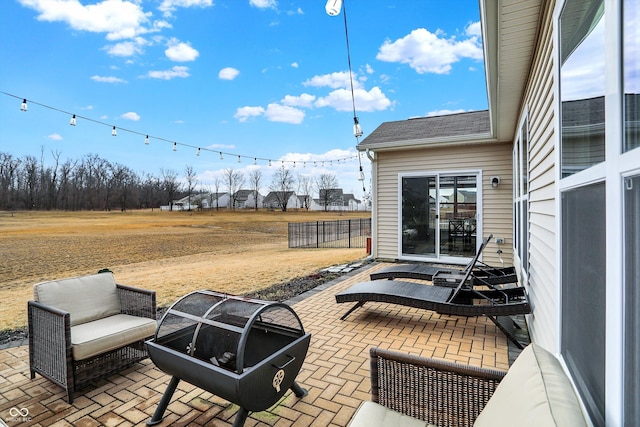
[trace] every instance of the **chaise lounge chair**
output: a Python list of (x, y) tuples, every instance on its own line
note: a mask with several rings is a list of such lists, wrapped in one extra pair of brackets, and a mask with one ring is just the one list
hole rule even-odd
[[(368, 302), (377, 302), (390, 303), (434, 311), (440, 314), (464, 316), (486, 316), (496, 324), (519, 348), (523, 347), (505, 325), (499, 321), (497, 317), (532, 313), (525, 288), (518, 286), (503, 289), (493, 288), (479, 290), (469, 284), (469, 279), (472, 273), (472, 269), (467, 269), (465, 273), (461, 276), (455, 288), (395, 280), (376, 280), (357, 283), (335, 296), (337, 303), (356, 302), (342, 317), (344, 321), (348, 315)], [(480, 253), (478, 252), (474, 258), (474, 263)]]
[(386, 267), (370, 275), (371, 280), (406, 278), (433, 281), (433, 285), (454, 287), (457, 286), (458, 282), (467, 271), (471, 268), (470, 284), (475, 285), (484, 285), (492, 287), (493, 285), (517, 283), (517, 276), (514, 267), (497, 268), (488, 265), (479, 261), (479, 257), (493, 236), (491, 233), (488, 237), (483, 240), (473, 260), (463, 269), (454, 269), (431, 265), (421, 264), (404, 264)]

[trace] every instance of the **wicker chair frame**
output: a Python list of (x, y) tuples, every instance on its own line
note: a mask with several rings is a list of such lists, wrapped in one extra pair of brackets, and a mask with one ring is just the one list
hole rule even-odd
[(463, 427), (472, 426), (475, 420), (493, 394), (496, 388), (505, 375), (506, 371), (469, 366), (382, 349), (374, 347), (370, 349), (371, 400), (395, 411), (414, 417), (440, 427), (450, 426)]
[[(32, 380), (37, 373), (66, 389), (68, 403), (73, 403), (74, 392), (101, 378), (105, 378), (115, 373), (119, 372), (148, 357), (144, 339), (134, 342), (117, 349), (82, 360), (74, 360), (72, 352), (70, 317), (69, 313), (35, 301), (28, 301), (29, 356), (30, 372)], [(156, 292), (116, 284), (121, 306), (121, 313), (136, 316), (156, 319)]]

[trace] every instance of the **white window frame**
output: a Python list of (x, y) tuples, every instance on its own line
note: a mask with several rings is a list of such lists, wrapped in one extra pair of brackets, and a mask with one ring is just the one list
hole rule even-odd
[[(606, 267), (607, 271), (606, 288), (606, 340), (605, 351), (606, 363), (605, 376), (606, 380), (605, 393), (605, 420), (607, 425), (622, 425), (624, 419), (623, 400), (624, 373), (623, 369), (624, 343), (624, 271), (623, 186), (625, 177), (640, 174), (640, 149), (635, 149), (622, 154), (623, 127), (624, 119), (622, 107), (623, 103), (622, 34), (623, 30), (622, 7), (622, 0), (605, 0), (605, 44), (607, 48), (605, 52), (605, 98), (606, 102), (605, 121), (605, 161), (562, 179), (560, 152), (560, 88), (558, 83), (554, 88), (556, 113), (554, 126), (558, 133), (555, 149), (556, 173), (556, 216), (557, 220), (556, 247), (562, 249), (560, 200), (562, 193), (571, 189), (599, 182), (605, 182), (606, 199)], [(562, 299), (561, 268), (556, 268), (557, 289), (558, 333), (557, 349), (561, 349), (562, 337)], [(554, 29), (554, 50), (559, 52), (559, 17), (566, 0), (559, 0), (556, 4), (553, 21)], [(562, 266), (561, 249), (556, 252), (556, 266)], [(554, 70), (556, 82), (560, 82), (560, 67), (556, 66)]]
[[(405, 172), (398, 174), (398, 193), (399, 197), (398, 204), (398, 228), (397, 232), (398, 250), (397, 256), (399, 260), (416, 261), (427, 261), (435, 263), (460, 264), (462, 265), (468, 263), (473, 258), (444, 256), (431, 257), (424, 255), (419, 255), (403, 254), (402, 249), (402, 202), (401, 197), (403, 189), (402, 186), (403, 178), (416, 178), (433, 176), (436, 177), (436, 184), (439, 189), (441, 176), (466, 176), (476, 175), (476, 180), (477, 198), (476, 202), (477, 230), (476, 232), (477, 236), (482, 236), (482, 203), (482, 182), (483, 184), (482, 170), (472, 170), (441, 170), (433, 171)], [(476, 238), (476, 251), (481, 242), (481, 237)], [(478, 260), (482, 261), (482, 254)]]
[[(519, 267), (521, 276), (520, 282), (528, 285), (529, 241), (530, 241), (529, 230), (529, 216), (530, 218), (529, 206), (530, 146), (529, 120), (528, 111), (525, 111), (519, 125), (513, 150), (513, 227), (514, 257)], [(523, 217), (523, 212), (522, 208), (523, 204), (527, 204), (527, 221)], [(526, 164), (526, 176), (523, 176), (522, 165)], [(526, 240), (523, 241), (523, 237), (526, 233)], [(527, 189), (523, 188), (526, 182)], [(527, 259), (525, 264), (522, 259)]]

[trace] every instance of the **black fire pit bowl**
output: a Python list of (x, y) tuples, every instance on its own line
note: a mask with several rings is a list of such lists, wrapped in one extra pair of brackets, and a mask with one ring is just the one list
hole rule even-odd
[(305, 396), (307, 392), (295, 382), (308, 351), (311, 335), (305, 333), (299, 317), (288, 305), (278, 302), (263, 301), (227, 295), (211, 291), (201, 290), (186, 295), (173, 304), (160, 321), (154, 338), (146, 342), (150, 358), (159, 369), (173, 376), (152, 418), (146, 424), (151, 425), (159, 424), (180, 380), (184, 380), (222, 398), (240, 406), (233, 427), (243, 426), (249, 412), (263, 411), (272, 406), (290, 389), (299, 397)]

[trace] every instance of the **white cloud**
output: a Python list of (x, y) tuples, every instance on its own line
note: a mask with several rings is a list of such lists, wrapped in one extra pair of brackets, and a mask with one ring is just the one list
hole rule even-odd
[(95, 76), (91, 76), (91, 80), (95, 81), (96, 82), (107, 83), (111, 83), (115, 84), (120, 83), (127, 83), (127, 81), (116, 77), (110, 76), (103, 76), (93, 75)]
[(284, 105), (294, 107), (298, 107), (311, 108), (316, 98), (316, 96), (305, 93), (298, 96), (287, 95), (280, 101)]
[(146, 26), (149, 22), (151, 12), (144, 12), (140, 2), (131, 0), (104, 0), (94, 4), (84, 5), (77, 0), (19, 0), (22, 5), (35, 10), (39, 13), (37, 19), (41, 21), (54, 22), (63, 22), (69, 25), (74, 30), (98, 33), (106, 33), (107, 40), (118, 40), (132, 38), (155, 30)]
[(473, 22), (468, 25), (465, 29), (465, 34), (471, 37), (480, 37), (482, 36), (481, 29), (481, 25), (480, 21), (476, 21), (478, 22)]
[[(357, 111), (369, 112), (386, 110), (394, 105), (378, 87), (375, 87), (370, 90), (358, 89), (354, 90), (354, 96)], [(314, 104), (317, 107), (331, 107), (338, 111), (352, 111), (353, 107), (353, 103), (350, 90), (344, 89), (339, 89), (332, 92), (327, 96), (318, 99)]]
[(266, 112), (264, 108), (259, 106), (255, 107), (251, 106), (244, 106), (246, 107), (241, 107), (237, 109), (235, 115), (234, 113), (234, 118), (241, 122), (246, 122), (249, 118), (253, 117), (260, 116)]
[(293, 62), (292, 64), (291, 62), (291, 67), (295, 68), (299, 68), (299, 64), (297, 62)]
[(425, 117), (430, 117), (448, 115), (462, 113), (468, 111), (464, 109), (451, 110), (449, 109), (442, 109), (440, 110), (435, 110), (428, 113), (427, 113)]
[(250, 5), (259, 8), (263, 9), (267, 8), (271, 8), (275, 9), (277, 6), (277, 1), (275, 0), (250, 0)]
[(177, 62), (186, 62), (193, 61), (199, 56), (199, 52), (195, 49), (191, 47), (188, 43), (181, 42), (174, 38), (169, 40), (168, 45), (169, 46), (165, 51), (165, 55), (171, 60)]
[(143, 53), (143, 47), (149, 44), (144, 38), (140, 37), (136, 37), (134, 41), (126, 41), (105, 47), (108, 54), (112, 56), (127, 57)]
[[(328, 87), (333, 89), (342, 88), (350, 88), (350, 76), (348, 71), (342, 71), (340, 72), (336, 72), (329, 74), (315, 76), (303, 82), (303, 86), (320, 87)], [(360, 84), (355, 73), (353, 76), (353, 82), (354, 88), (360, 87)]]
[(167, 17), (171, 16), (174, 11), (179, 7), (187, 8), (190, 7), (198, 7), (203, 8), (212, 6), (213, 4), (212, 0), (163, 0), (158, 9)]
[(123, 119), (134, 121), (139, 121), (141, 117), (136, 113), (134, 112), (129, 112), (122, 114), (120, 117)]
[(238, 76), (240, 72), (236, 69), (232, 67), (226, 67), (222, 69), (221, 69), (218, 75), (219, 79), (224, 80), (233, 80)]
[(189, 68), (184, 66), (173, 66), (171, 70), (157, 71), (149, 71), (147, 75), (148, 77), (152, 78), (168, 80), (179, 77), (184, 78), (189, 77)]
[(479, 38), (475, 36), (458, 42), (455, 38), (444, 39), (441, 32), (432, 33), (422, 27), (413, 31), (408, 35), (393, 42), (387, 40), (380, 48), (376, 58), (381, 61), (402, 63), (407, 64), (420, 74), (428, 73), (443, 74), (449, 74), (453, 64), (463, 58), (470, 58), (476, 60), (482, 60), (483, 54)]
[(55, 133), (48, 135), (47, 139), (58, 141), (63, 140), (63, 138), (60, 134)]
[(303, 121), (305, 116), (305, 112), (299, 109), (292, 107), (279, 104), (273, 103), (268, 105), (266, 110), (264, 114), (266, 118), (270, 121), (275, 122), (280, 122), (294, 124), (299, 124)]

